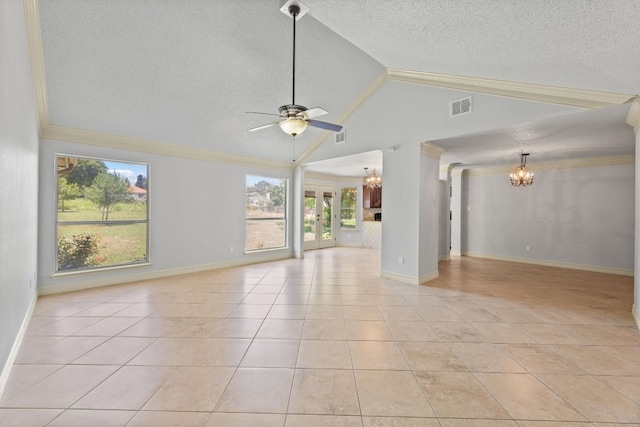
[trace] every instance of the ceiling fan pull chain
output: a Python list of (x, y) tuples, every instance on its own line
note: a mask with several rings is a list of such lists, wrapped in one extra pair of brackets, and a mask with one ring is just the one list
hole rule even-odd
[(295, 141), (296, 142), (295, 136), (292, 136), (293, 142), (293, 160), (291, 161), (295, 162), (296, 160)]

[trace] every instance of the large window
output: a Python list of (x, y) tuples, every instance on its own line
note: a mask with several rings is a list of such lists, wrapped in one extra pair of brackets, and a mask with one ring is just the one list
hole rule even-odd
[(286, 247), (287, 239), (287, 217), (286, 213), (287, 203), (287, 179), (247, 175), (246, 180), (246, 236), (245, 249), (249, 251)]
[(62, 155), (56, 155), (57, 175), (57, 271), (62, 272), (118, 266), (148, 262), (148, 166), (144, 164)]
[(341, 189), (341, 217), (340, 226), (344, 229), (356, 229), (357, 197), (358, 192), (356, 187), (345, 187)]

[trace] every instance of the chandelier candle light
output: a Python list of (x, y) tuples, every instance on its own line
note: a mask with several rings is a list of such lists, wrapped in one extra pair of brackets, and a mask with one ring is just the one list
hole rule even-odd
[(367, 182), (367, 186), (370, 188), (377, 188), (381, 187), (382, 183), (382, 178), (376, 174), (375, 167), (370, 175), (368, 171), (369, 167), (365, 167), (365, 172), (367, 176), (366, 180)]
[(519, 187), (523, 187), (528, 186), (533, 184), (534, 177), (534, 173), (529, 170), (526, 165), (526, 159), (529, 153), (520, 153), (521, 160), (521, 164), (515, 168), (513, 172), (510, 175), (510, 182), (512, 186)]

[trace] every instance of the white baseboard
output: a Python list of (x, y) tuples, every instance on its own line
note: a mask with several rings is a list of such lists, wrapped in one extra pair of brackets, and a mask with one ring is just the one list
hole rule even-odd
[(570, 263), (557, 261), (507, 256), (474, 252), (466, 252), (459, 255), (460, 256), (466, 256), (504, 261), (522, 263), (570, 269), (571, 269), (618, 275), (630, 276), (634, 276), (634, 271), (626, 269), (591, 265)]
[(160, 278), (179, 275), (219, 269), (279, 260), (292, 258), (293, 254), (289, 252), (270, 253), (266, 251), (263, 253), (254, 253), (244, 258), (235, 260), (170, 269), (126, 275), (89, 280), (84, 280), (76, 282), (48, 286), (39, 288), (39, 295), (46, 295), (74, 291), (92, 288)]
[(414, 276), (410, 276), (392, 272), (386, 271), (381, 270), (380, 275), (383, 278), (410, 284), (415, 285), (420, 285), (429, 281), (435, 279), (439, 277), (438, 271), (433, 272), (419, 277)]
[(632, 307), (632, 314), (638, 328), (640, 331), (640, 312), (637, 306), (634, 304)]
[(36, 305), (38, 295), (34, 291), (31, 302), (23, 319), (21, 326), (15, 339), (9, 355), (0, 375), (0, 400), (2, 397), (9, 379), (10, 374), (17, 357), (19, 351), (21, 347), (22, 342), (25, 335), (31, 318)]
[(363, 247), (363, 244), (361, 243), (340, 242), (339, 242), (338, 242), (336, 246), (341, 247), (354, 247), (359, 248)]

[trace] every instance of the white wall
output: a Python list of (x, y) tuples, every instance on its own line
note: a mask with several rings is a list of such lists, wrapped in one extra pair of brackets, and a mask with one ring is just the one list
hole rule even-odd
[[(419, 239), (417, 230), (419, 230), (419, 195), (421, 147), (419, 143), (407, 143), (398, 146), (397, 151), (384, 151), (384, 180), (382, 188), (382, 234), (381, 267), (383, 275), (400, 279), (416, 280), (419, 275)], [(404, 258), (404, 263), (399, 263), (400, 256)]]
[(347, 143), (341, 144), (324, 143), (306, 160), (312, 162), (377, 150), (384, 151), (388, 148), (408, 142), (416, 145), (423, 141), (435, 141), (440, 139), (493, 129), (509, 127), (514, 125), (581, 111), (580, 109), (531, 101), (474, 93), (473, 98), (473, 114), (449, 117), (448, 105), (452, 100), (469, 96), (468, 92), (395, 81), (388, 81), (376, 92), (344, 124), (347, 131)]
[[(290, 178), (289, 195), (293, 192), (292, 172), (264, 170), (225, 164), (162, 156), (52, 140), (43, 140), (40, 149), (40, 182), (39, 285), (45, 293), (55, 288), (59, 290), (113, 283), (135, 279), (139, 275), (154, 275), (178, 273), (258, 261), (264, 259), (283, 258), (292, 256), (293, 221), (289, 221), (289, 249), (244, 254), (245, 240), (246, 174)], [(96, 271), (54, 277), (56, 255), (55, 228), (56, 201), (55, 197), (56, 175), (54, 164), (55, 153), (149, 163), (149, 207), (150, 265), (121, 270)], [(292, 218), (292, 202), (287, 215)]]
[(521, 259), (582, 268), (629, 274), (633, 273), (634, 235), (634, 164), (586, 167), (536, 171), (535, 182), (530, 188), (515, 188), (510, 186), (506, 174), (492, 175), (470, 175), (463, 180), (460, 208), (462, 212), (453, 212), (461, 218), (461, 251), (470, 255)]
[[(638, 148), (640, 145), (640, 132), (636, 131), (635, 136), (635, 156), (635, 192), (636, 196), (635, 201), (635, 218), (636, 222), (640, 221), (640, 151)], [(640, 274), (634, 274), (634, 304), (632, 309), (634, 317), (639, 328), (640, 328)], [(634, 258), (634, 271), (638, 273), (640, 266), (640, 229), (636, 228), (635, 230), (635, 243), (634, 247), (635, 251)]]
[(2, 0), (0, 4), (0, 291), (0, 323), (2, 330), (0, 339), (0, 396), (7, 378), (10, 365), (17, 349), (16, 340), (36, 293), (37, 244), (38, 140), (37, 113), (35, 105), (27, 45), (23, 4), (21, 0)]

